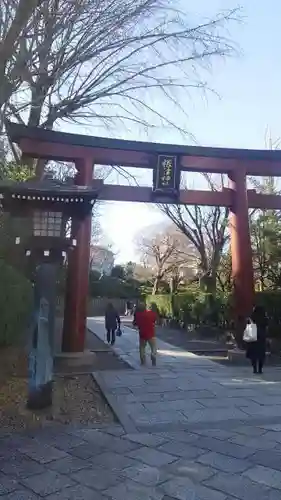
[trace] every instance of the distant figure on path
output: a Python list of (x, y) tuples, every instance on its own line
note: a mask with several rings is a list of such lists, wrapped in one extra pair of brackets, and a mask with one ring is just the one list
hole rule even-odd
[(116, 337), (116, 332), (117, 328), (120, 328), (120, 317), (116, 310), (115, 309), (112, 303), (108, 303), (106, 308), (105, 315), (105, 326), (107, 333), (107, 342), (112, 344), (110, 345), (114, 345)]
[(132, 309), (133, 309), (132, 305), (130, 301), (126, 301), (126, 305), (125, 316), (133, 315), (132, 314)]
[(142, 365), (145, 365), (146, 361), (146, 346), (148, 343), (151, 351), (151, 357), (152, 365), (156, 367), (156, 358), (157, 350), (156, 345), (155, 324), (157, 319), (157, 315), (154, 311), (146, 309), (145, 304), (139, 304), (134, 315), (133, 325), (138, 327), (139, 333), (139, 344), (140, 360)]
[(251, 317), (251, 320), (256, 324), (257, 328), (257, 341), (254, 342), (250, 342), (247, 344), (246, 353), (247, 358), (251, 361), (253, 369), (253, 373), (256, 374), (257, 373), (262, 374), (263, 370), (263, 367), (266, 355), (266, 336), (268, 323), (268, 319), (265, 312), (264, 308), (261, 306), (256, 306), (253, 310)]

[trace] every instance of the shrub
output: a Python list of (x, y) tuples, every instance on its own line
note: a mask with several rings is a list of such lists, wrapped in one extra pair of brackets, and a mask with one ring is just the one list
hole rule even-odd
[[(155, 303), (159, 311), (161, 316), (167, 318), (172, 317), (186, 325), (192, 325), (196, 326), (203, 325), (215, 326), (226, 329), (233, 326), (233, 299), (231, 295), (227, 296), (221, 295), (214, 297), (197, 289), (190, 290), (173, 296), (169, 295), (159, 295), (149, 296), (146, 298), (147, 304)], [(268, 291), (256, 293), (255, 299), (255, 303), (264, 307), (269, 319), (269, 337), (281, 337), (281, 290), (276, 291), (268, 290)]]
[(146, 297), (146, 302), (147, 306), (156, 306), (160, 316), (163, 317), (168, 317), (172, 315), (172, 309), (171, 296), (169, 295), (152, 295)]
[(205, 324), (222, 327), (226, 327), (230, 320), (230, 305), (228, 302), (228, 298), (220, 295), (214, 297), (210, 294), (204, 293), (199, 289), (194, 288), (189, 291), (173, 295), (160, 295), (148, 296), (146, 299), (147, 304), (155, 303), (160, 313), (161, 317), (167, 318), (171, 317), (186, 326), (191, 325), (196, 326)]
[(0, 260), (0, 274), (1, 278), (0, 283), (0, 347), (11, 345), (17, 343), (23, 335), (26, 329), (32, 305), (32, 285), (28, 280), (13, 268), (5, 263), (3, 260)]
[(281, 337), (281, 291), (279, 290), (274, 291), (268, 290), (269, 291), (260, 292), (256, 293), (256, 297), (255, 301), (257, 305), (263, 306), (266, 312), (269, 319), (269, 333), (268, 331), (270, 337)]

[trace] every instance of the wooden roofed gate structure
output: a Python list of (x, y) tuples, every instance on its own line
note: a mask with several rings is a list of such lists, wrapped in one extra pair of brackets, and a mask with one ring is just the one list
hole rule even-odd
[[(256, 176), (281, 176), (281, 151), (236, 149), (173, 145), (93, 137), (28, 127), (10, 122), (6, 125), (11, 142), (18, 144), (23, 156), (58, 161), (74, 162), (77, 172), (74, 183), (78, 186), (94, 187), (98, 189), (100, 200), (108, 200), (153, 203), (157, 202), (212, 206), (224, 206), (230, 209), (230, 224), (232, 267), (234, 290), (235, 318), (242, 320), (249, 316), (254, 303), (254, 282), (248, 208), (281, 209), (281, 196), (257, 193), (253, 190), (247, 190), (247, 175)], [(91, 213), (83, 219), (72, 215), (72, 236), (77, 243), (69, 258), (68, 262), (63, 334), (63, 349), (67, 352), (83, 352), (85, 341), (91, 231)], [(120, 165), (126, 167), (152, 169), (154, 176), (154, 188), (146, 187), (104, 184), (99, 180), (94, 178), (94, 165)], [(180, 190), (180, 176), (182, 171), (191, 172), (228, 174), (229, 186), (219, 191), (195, 190)]]

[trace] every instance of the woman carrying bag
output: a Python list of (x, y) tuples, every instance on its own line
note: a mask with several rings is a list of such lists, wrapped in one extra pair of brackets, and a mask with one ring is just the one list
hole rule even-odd
[(263, 367), (266, 355), (266, 336), (268, 323), (268, 319), (265, 312), (264, 308), (261, 306), (256, 306), (253, 310), (253, 312), (244, 332), (243, 339), (247, 343), (246, 352), (246, 357), (251, 361), (253, 369), (253, 374), (262, 374), (263, 370)]
[(114, 345), (116, 337), (117, 334), (117, 336), (121, 336), (120, 322), (120, 317), (116, 310), (115, 309), (112, 303), (108, 303), (105, 312), (105, 323), (107, 342), (111, 344), (112, 345)]

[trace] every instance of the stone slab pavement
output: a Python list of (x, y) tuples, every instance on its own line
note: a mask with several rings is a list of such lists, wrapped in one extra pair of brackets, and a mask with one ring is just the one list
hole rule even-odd
[(264, 424), (252, 426), (232, 424), (227, 430), (219, 428), (196, 429), (192, 432), (186, 430), (129, 434), (119, 425), (94, 429), (89, 428), (77, 429), (68, 427), (47, 429), (34, 433), (0, 437), (0, 500), (36, 500), (44, 498), (50, 500), (236, 500), (281, 500), (281, 425)]
[[(138, 362), (136, 333), (128, 329), (117, 343), (115, 350), (134, 366), (136, 370), (96, 373), (104, 385), (106, 398), (110, 394), (112, 407), (117, 404), (128, 418), (123, 425), (98, 426), (94, 428), (77, 428), (68, 426), (50, 427), (32, 432), (17, 434), (0, 434), (0, 500), (57, 500), (258, 500), (281, 500), (281, 420), (279, 416), (281, 375), (277, 369), (270, 369), (263, 378), (251, 376), (249, 370), (229, 369), (173, 348), (169, 345), (159, 342), (159, 356), (157, 368), (140, 368)], [(104, 334), (101, 320), (89, 319), (89, 325), (102, 339)]]
[[(137, 331), (123, 326), (123, 336), (116, 341), (115, 352), (136, 369), (129, 372), (105, 372), (101, 374), (94, 374), (116, 408), (121, 409), (126, 418), (125, 429), (130, 421), (129, 432), (134, 426), (136, 431), (159, 431), (175, 429), (191, 429), (212, 424), (220, 427), (228, 424), (232, 421), (251, 424), (262, 422), (267, 419), (274, 423), (281, 421), (281, 368), (266, 367), (264, 376), (252, 375), (250, 367), (227, 367), (158, 340), (158, 356), (156, 368), (151, 367), (149, 358), (146, 367), (141, 367), (139, 361)], [(88, 319), (88, 328), (105, 340), (103, 318)]]

